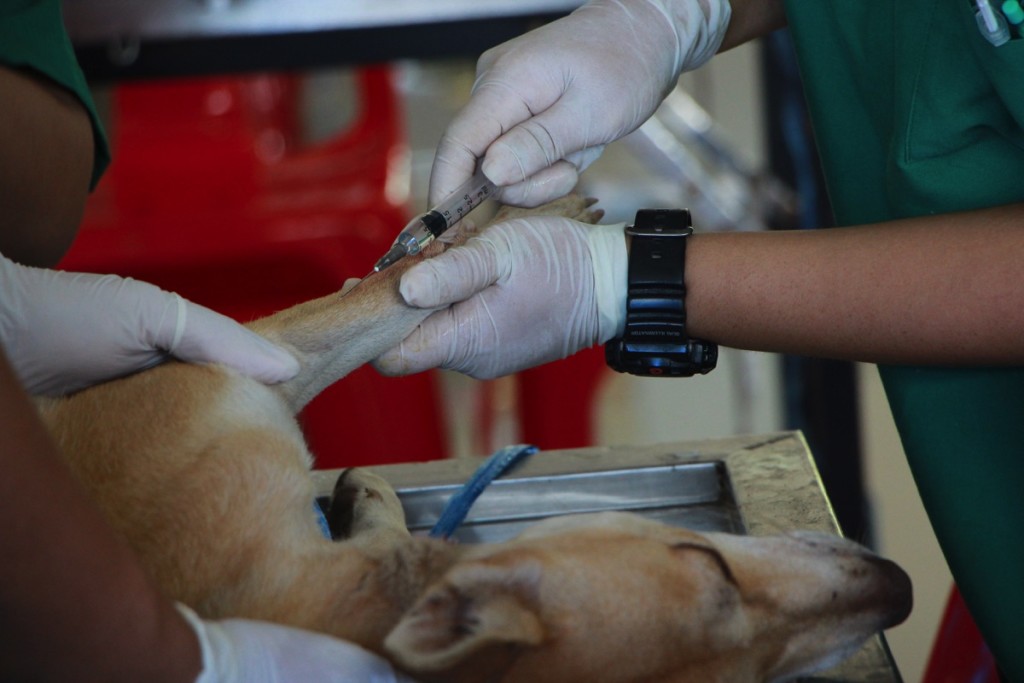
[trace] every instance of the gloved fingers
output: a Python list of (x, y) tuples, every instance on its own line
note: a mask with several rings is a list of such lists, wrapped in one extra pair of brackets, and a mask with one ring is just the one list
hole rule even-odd
[[(605, 86), (602, 69), (572, 53), (563, 43), (572, 42), (583, 29), (572, 15), (486, 52), (478, 62), (478, 77), (470, 100), (452, 119), (438, 147), (431, 174), (429, 203), (439, 203), (472, 175), (479, 160), (484, 174), (500, 188), (522, 183), (539, 172), (565, 159), (581, 170), (598, 155), (592, 153), (584, 163), (577, 153), (606, 144), (627, 131), (614, 114), (609, 125), (607, 113), (622, 108), (608, 105), (621, 101), (621, 93), (612, 85)], [(512, 203), (534, 206), (566, 193), (575, 185), (575, 175), (546, 176), (548, 181), (558, 179), (559, 183), (541, 192), (542, 176), (534, 180), (538, 199), (527, 199), (521, 187)], [(503, 202), (511, 198), (503, 193)]]
[(34, 394), (60, 395), (156, 365), (172, 353), (183, 360), (224, 363), (265, 382), (278, 382), (292, 377), (298, 370), (298, 362), (283, 350), (227, 318), (189, 302), (150, 283), (115, 276), (65, 272), (19, 267), (4, 260), (0, 265), (0, 281), (7, 283), (0, 321), (9, 320), (4, 342), (21, 381)]
[[(503, 204), (524, 207), (536, 207), (564, 196), (575, 188), (579, 180), (579, 174), (588, 168), (604, 151), (605, 145), (601, 144), (588, 147), (569, 154), (563, 159), (539, 171), (523, 181), (501, 188), (498, 197)], [(487, 164), (485, 160), (485, 174)]]
[[(75, 330), (81, 345), (81, 350), (68, 356), (68, 364), (54, 379), (63, 382), (62, 392), (76, 391), (99, 381), (121, 376), (157, 365), (166, 358), (165, 348), (149, 343), (153, 333), (167, 314), (168, 308), (177, 309), (177, 301), (169, 301), (170, 295), (152, 284), (114, 275), (54, 272), (50, 274), (50, 295), (63, 291), (64, 306), (60, 309), (51, 307), (50, 311), (58, 316), (54, 324), (59, 328)], [(169, 340), (173, 341), (176, 328), (171, 325)]]
[(182, 360), (193, 362), (206, 362), (223, 364), (260, 381), (270, 384), (285, 381), (295, 376), (299, 370), (299, 363), (292, 355), (263, 337), (247, 329), (230, 318), (171, 294), (165, 306), (155, 345)]
[(430, 206), (435, 206), (448, 198), (456, 188), (470, 179), (476, 170), (477, 158), (476, 154), (471, 151), (469, 147), (460, 142), (454, 141), (447, 134), (441, 141), (435, 154), (429, 181), (428, 202)]
[(386, 352), (371, 363), (384, 376), (402, 376), (437, 368), (456, 371), (478, 379), (492, 379), (504, 373), (497, 363), (495, 351), (501, 338), (500, 323), (493, 316), (485, 296), (479, 296), (434, 313), (396, 347)]
[[(590, 232), (595, 228), (561, 217), (513, 218), (492, 226), (466, 244), (408, 270), (399, 287), (407, 302), (422, 307), (450, 306), (429, 316), (401, 345), (378, 358), (375, 364), (384, 374), (406, 374), (434, 367), (449, 369), (480, 379), (496, 377), (566, 356), (595, 343), (603, 328), (615, 329), (619, 304), (614, 291), (607, 296), (608, 322), (602, 320), (603, 311), (594, 291), (595, 259), (612, 264), (624, 257), (625, 245), (621, 227), (591, 242)], [(615, 265), (601, 265), (602, 271), (617, 272)]]
[(99, 298), (94, 301), (90, 295), (95, 288), (116, 290), (122, 280), (117, 277), (64, 273), (46, 269), (25, 267), (0, 258), (0, 339), (19, 379), (29, 392), (36, 395), (60, 395), (79, 390), (102, 379), (108, 379), (125, 373), (152, 359), (146, 354), (139, 354), (124, 340), (136, 331), (125, 328), (119, 305)]
[(200, 644), (203, 669), (196, 683), (289, 683), (293, 681), (316, 681), (326, 683), (349, 683), (353, 681), (366, 681), (370, 683), (414, 683), (410, 679), (396, 672), (386, 660), (354, 644), (321, 634), (276, 624), (244, 619), (228, 619), (221, 621), (204, 621), (185, 605), (176, 602), (176, 607), (192, 628)]
[(525, 207), (535, 207), (554, 200), (571, 192), (578, 182), (578, 171), (574, 164), (563, 160), (534, 174), (524, 181), (502, 188), (502, 202), (507, 205)]
[(452, 119), (438, 145), (432, 167), (429, 184), (428, 199), (430, 205), (435, 205), (449, 197), (453, 191), (468, 180), (476, 170), (478, 159), (483, 156), (490, 144), (504, 132), (506, 125), (510, 127), (530, 114), (517, 96), (507, 92), (488, 92), (485, 96), (472, 98)]
[(370, 363), (380, 374), (391, 377), (413, 374), (434, 368), (447, 368), (456, 346), (458, 326), (451, 308), (446, 308), (431, 315), (396, 347), (386, 352)]
[(227, 619), (218, 624), (236, 644), (235, 650), (249, 660), (234, 669), (245, 673), (235, 680), (222, 680), (217, 683), (290, 683), (296, 681), (316, 681), (320, 683), (350, 683), (355, 680), (370, 683), (403, 683), (411, 680), (396, 673), (386, 660), (354, 644), (322, 634), (274, 624), (237, 619)]
[(450, 229), (443, 233), (437, 238), (437, 242), (446, 245), (445, 249), (454, 244), (464, 242), (465, 240), (479, 232), (479, 227), (472, 218), (466, 217), (454, 224)]
[(603, 146), (625, 132), (616, 125), (609, 131), (606, 124), (598, 125), (591, 113), (600, 101), (598, 93), (589, 93), (584, 97), (574, 91), (566, 91), (557, 102), (548, 108), (514, 125), (488, 146), (482, 165), (485, 175), (499, 186), (507, 186), (521, 182), (561, 161), (582, 159), (581, 151)]
[(510, 266), (505, 258), (490, 241), (476, 236), (462, 246), (450, 249), (409, 269), (400, 280), (399, 291), (406, 303), (419, 308), (438, 308), (462, 301), (495, 283)]
[[(474, 85), (472, 98), (453, 117), (438, 145), (431, 172), (428, 195), (431, 206), (442, 201), (475, 173), (478, 162), (497, 139), (517, 125), (530, 119), (536, 109), (549, 107), (562, 92), (553, 85), (546, 85), (541, 90), (552, 91), (543, 104), (536, 101), (537, 97), (519, 92), (514, 83), (536, 84), (538, 80), (551, 79), (550, 75), (527, 65), (524, 69), (521, 62), (515, 62), (505, 69), (499, 78), (483, 72)], [(485, 167), (484, 174), (501, 187), (509, 183), (492, 177)], [(521, 180), (526, 176), (513, 176), (513, 182)]]

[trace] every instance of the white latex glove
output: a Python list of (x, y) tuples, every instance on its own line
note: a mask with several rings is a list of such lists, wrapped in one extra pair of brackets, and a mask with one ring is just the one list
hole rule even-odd
[(623, 224), (594, 226), (560, 217), (519, 218), (492, 226), (465, 244), (415, 266), (402, 276), (400, 291), (407, 303), (424, 309), (452, 305), (429, 316), (406, 340), (373, 363), (385, 375), (407, 374), (435, 367), (455, 370), (480, 379), (494, 378), (565, 357), (621, 334), (625, 317), (627, 256)]
[(270, 623), (240, 619), (228, 619), (221, 621), (204, 621), (183, 605), (177, 604), (178, 608), (196, 632), (202, 650), (203, 670), (195, 683), (413, 683), (411, 679), (395, 672), (387, 661), (351, 643), (320, 634)]
[(0, 342), (26, 390), (37, 395), (61, 395), (157, 364), (170, 355), (189, 361), (222, 363), (268, 383), (284, 381), (298, 373), (298, 362), (289, 353), (226, 317), (147, 283), (115, 276), (72, 273), (22, 266), (0, 256)]
[(469, 103), (455, 116), (445, 132), (437, 150), (431, 176), (430, 203), (437, 204), (471, 176), (480, 157), (485, 175), (502, 188), (500, 196), (503, 203), (534, 207), (568, 193), (577, 183), (578, 173), (599, 156), (605, 145), (631, 132), (648, 119), (675, 84), (682, 71), (695, 69), (713, 56), (721, 44), (731, 13), (728, 0), (592, 0), (567, 16), (484, 52), (477, 65), (477, 77)]

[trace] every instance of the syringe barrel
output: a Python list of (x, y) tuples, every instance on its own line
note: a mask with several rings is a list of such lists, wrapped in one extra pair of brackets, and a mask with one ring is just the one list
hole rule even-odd
[(496, 187), (478, 170), (475, 175), (441, 203), (425, 213), (415, 217), (399, 234), (394, 244), (403, 247), (407, 255), (414, 255), (420, 252), (424, 246), (442, 234), (494, 193)]
[(432, 210), (418, 217), (422, 226), (434, 236), (432, 237), (438, 237), (448, 229), (451, 225), (442, 214), (436, 210)]
[(434, 207), (429, 213), (437, 213), (446, 221), (446, 228), (451, 227), (495, 192), (495, 185), (488, 180), (479, 168), (474, 175), (444, 200)]

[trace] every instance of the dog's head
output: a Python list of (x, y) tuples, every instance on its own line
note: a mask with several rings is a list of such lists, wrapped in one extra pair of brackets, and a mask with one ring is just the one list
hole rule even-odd
[(855, 650), (866, 638), (907, 618), (911, 603), (910, 581), (899, 567), (850, 542), (822, 534), (799, 533), (763, 538), (691, 532), (620, 512), (548, 519), (510, 543), (473, 548), (427, 591), (386, 639), (385, 648), (396, 661), (424, 680), (491, 680), (513, 682), (762, 681), (808, 672), (834, 663)]

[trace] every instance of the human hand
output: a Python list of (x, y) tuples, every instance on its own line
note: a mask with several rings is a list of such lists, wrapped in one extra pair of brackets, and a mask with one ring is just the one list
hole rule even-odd
[(21, 266), (0, 255), (0, 342), (26, 390), (37, 395), (64, 395), (98, 382), (156, 365), (170, 355), (186, 361), (222, 363), (267, 383), (286, 381), (298, 372), (298, 363), (290, 354), (226, 317), (151, 284), (117, 276), (65, 272)]
[(502, 203), (534, 207), (569, 192), (577, 183), (578, 173), (599, 156), (605, 145), (631, 132), (649, 118), (674, 85), (681, 71), (695, 69), (713, 56), (720, 46), (731, 14), (729, 0), (592, 0), (568, 16), (486, 51), (477, 64), (477, 76), (470, 101), (452, 120), (438, 145), (430, 181), (430, 204), (438, 203), (473, 175), (478, 158), (483, 157), (482, 171), (501, 188)]
[(402, 278), (399, 290), (408, 304), (422, 308), (449, 306), (431, 315), (396, 348), (382, 355), (372, 364), (384, 375), (403, 375), (437, 367), (455, 370), (477, 378), (493, 378), (564, 357), (619, 335), (624, 325), (627, 259), (623, 224), (593, 226), (565, 218), (548, 216), (516, 219), (493, 225), (464, 244), (411, 268)]
[(289, 683), (314, 680), (318, 683), (414, 683), (410, 679), (396, 672), (387, 661), (353, 644), (324, 635), (271, 623), (240, 619), (213, 621), (202, 620), (189, 609), (179, 603), (178, 608), (195, 631), (202, 651), (203, 669), (196, 683)]

